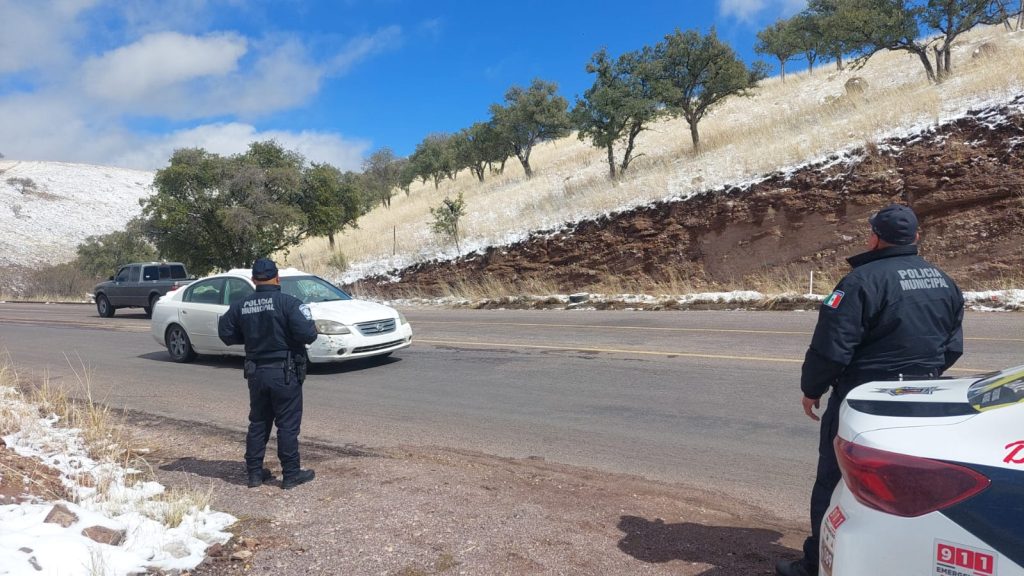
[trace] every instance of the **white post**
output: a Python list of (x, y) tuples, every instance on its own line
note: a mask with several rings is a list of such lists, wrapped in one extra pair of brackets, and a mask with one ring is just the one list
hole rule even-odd
[(809, 288), (808, 295), (813, 295), (814, 291), (814, 271), (812, 270), (810, 271), (810, 275)]

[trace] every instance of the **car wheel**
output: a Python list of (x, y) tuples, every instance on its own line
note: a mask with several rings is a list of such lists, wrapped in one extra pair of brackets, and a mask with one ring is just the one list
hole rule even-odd
[(114, 307), (110, 303), (106, 296), (100, 293), (96, 298), (97, 311), (100, 317), (109, 318), (114, 316)]
[(179, 363), (191, 362), (197, 356), (191, 345), (190, 340), (184, 328), (178, 325), (172, 325), (167, 331), (165, 339), (167, 349), (172, 361)]
[(151, 318), (152, 314), (155, 304), (159, 298), (159, 296), (154, 294), (150, 297), (148, 306), (143, 308), (145, 314), (147, 318)]

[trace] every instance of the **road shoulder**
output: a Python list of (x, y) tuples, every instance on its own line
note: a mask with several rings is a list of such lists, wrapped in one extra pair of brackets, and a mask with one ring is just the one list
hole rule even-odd
[(775, 518), (761, 509), (724, 499), (710, 492), (623, 475), (614, 475), (533, 459), (512, 459), (434, 447), (405, 446), (383, 449), (302, 444), (303, 466), (316, 469), (317, 479), (292, 490), (281, 490), (274, 442), (269, 446), (267, 463), (277, 478), (257, 489), (246, 488), (242, 460), (244, 433), (134, 413), (126, 418), (138, 445), (151, 449), (147, 459), (160, 482), (168, 486), (212, 493), (212, 507), (239, 517), (231, 543), (211, 550), (207, 560), (190, 573), (196, 575), (270, 573), (283, 576), (305, 574), (381, 574), (407, 576), (438, 574), (620, 574), (737, 575), (770, 573), (774, 557), (796, 557), (804, 528)]

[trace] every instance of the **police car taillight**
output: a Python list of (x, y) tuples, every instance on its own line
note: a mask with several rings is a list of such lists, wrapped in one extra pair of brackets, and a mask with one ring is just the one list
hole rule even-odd
[(846, 484), (851, 493), (864, 505), (891, 514), (904, 517), (915, 517), (946, 508), (963, 501), (979, 493), (989, 486), (991, 480), (974, 470), (955, 464), (880, 450), (853, 443), (837, 437), (834, 444), (838, 461)]

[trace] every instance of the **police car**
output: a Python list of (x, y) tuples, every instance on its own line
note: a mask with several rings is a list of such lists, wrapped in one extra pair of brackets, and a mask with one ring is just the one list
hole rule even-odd
[(843, 402), (835, 447), (844, 479), (835, 492), (821, 526), (820, 573), (831, 576), (893, 575), (1024, 576), (1024, 365), (986, 375), (968, 378), (868, 383), (853, 390)]
[[(373, 356), (386, 356), (411, 344), (412, 329), (404, 315), (389, 306), (356, 299), (319, 277), (291, 268), (279, 270), (282, 291), (296, 297), (308, 306), (314, 319), (319, 336), (307, 349), (309, 360), (315, 363), (337, 362)], [(199, 354), (244, 356), (244, 347), (240, 345), (226, 346), (218, 337), (218, 321), (232, 303), (244, 298), (255, 290), (250, 269), (234, 269), (225, 273), (206, 277), (167, 294), (154, 305), (151, 323), (152, 337), (165, 348), (174, 362), (190, 362)]]

